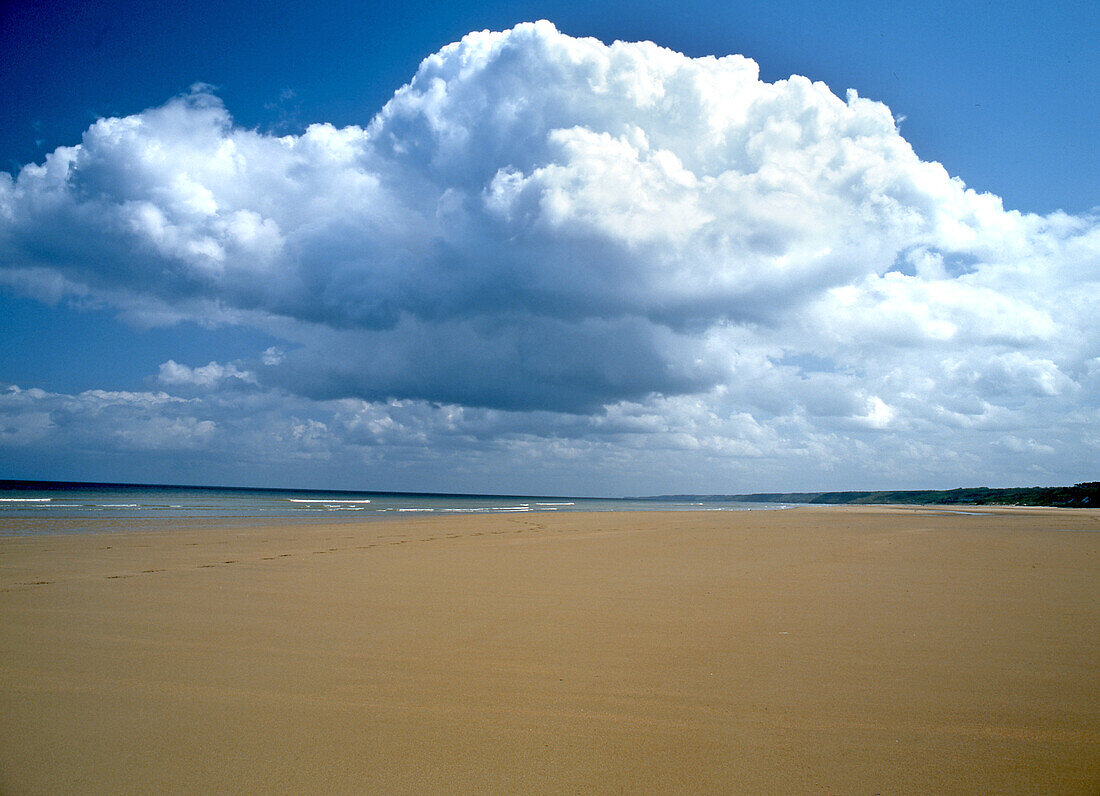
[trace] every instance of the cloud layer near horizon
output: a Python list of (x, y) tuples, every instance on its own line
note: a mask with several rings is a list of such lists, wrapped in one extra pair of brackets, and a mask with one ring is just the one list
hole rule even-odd
[[(675, 433), (688, 448), (781, 461), (794, 472), (816, 456), (810, 439), (864, 456), (893, 450), (901, 461), (929, 455), (929, 439), (964, 435), (973, 458), (988, 447), (991, 476), (1022, 478), (1026, 461), (1038, 478), (1058, 478), (1042, 457), (1095, 462), (1098, 440), (1100, 229), (1097, 218), (1013, 212), (914, 154), (885, 105), (799, 78), (761, 83), (755, 62), (740, 56), (693, 59), (653, 45), (570, 38), (543, 21), (501, 33), (477, 32), (427, 58), (411, 81), (365, 127), (310, 126), (301, 136), (276, 136), (237, 127), (219, 100), (204, 87), (134, 116), (99, 120), (80, 142), (0, 180), (0, 283), (47, 301), (75, 297), (115, 308), (135, 323), (249, 324), (286, 341), (286, 346), (238, 363), (164, 363), (158, 377), (163, 389), (221, 391), (227, 398), (190, 403), (194, 423), (237, 423), (228, 404), (260, 393), (326, 414), (339, 399), (419, 413), (423, 444), (445, 444), (439, 412), (514, 418), (525, 439), (591, 441), (620, 414), (651, 417), (637, 433), (660, 449)], [(950, 465), (965, 473), (976, 459)]]

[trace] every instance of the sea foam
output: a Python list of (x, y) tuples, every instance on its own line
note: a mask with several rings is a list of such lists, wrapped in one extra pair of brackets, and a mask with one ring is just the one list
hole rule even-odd
[(368, 504), (372, 502), (369, 499), (355, 500), (331, 499), (301, 499), (287, 498), (288, 502), (303, 503), (340, 504)]

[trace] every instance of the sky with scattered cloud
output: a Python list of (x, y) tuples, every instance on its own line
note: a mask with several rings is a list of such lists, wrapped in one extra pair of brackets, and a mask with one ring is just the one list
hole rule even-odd
[[(612, 495), (1067, 483), (1095, 477), (1100, 448), (1100, 212), (1095, 208), (1035, 212), (1013, 207), (917, 152), (905, 136), (906, 122), (881, 101), (804, 76), (764, 79), (757, 61), (739, 54), (689, 56), (657, 43), (571, 36), (542, 21), (470, 33), (428, 55), (385, 103), (352, 125), (317, 121), (291, 130), (240, 123), (216, 86), (199, 83), (150, 107), (95, 119), (78, 138), (0, 176), (0, 289), (12, 304), (102, 319), (90, 328), (125, 325), (134, 342), (113, 343), (118, 361), (159, 330), (194, 340), (136, 376), (124, 364), (96, 363), (93, 387), (0, 375), (0, 476), (408, 490)], [(6, 332), (33, 352), (33, 327)]]

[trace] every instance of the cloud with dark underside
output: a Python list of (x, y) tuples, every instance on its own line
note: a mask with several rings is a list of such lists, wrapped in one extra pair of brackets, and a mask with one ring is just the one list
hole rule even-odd
[[(924, 422), (968, 426), (1095, 410), (1094, 377), (1100, 349), (1095, 321), (1100, 284), (1100, 227), (1095, 216), (1031, 215), (1011, 210), (913, 153), (886, 106), (849, 91), (844, 99), (804, 77), (763, 83), (754, 62), (741, 56), (693, 59), (655, 45), (570, 38), (542, 21), (499, 33), (473, 33), (424, 60), (416, 74), (364, 127), (309, 126), (301, 135), (276, 136), (238, 127), (218, 98), (203, 87), (136, 115), (96, 121), (76, 146), (55, 149), (43, 162), (0, 177), (0, 283), (45, 300), (73, 296), (111, 306), (134, 321), (250, 324), (286, 341), (279, 352), (238, 366), (264, 387), (317, 400), (403, 401), (551, 414), (606, 415), (613, 407), (721, 394), (721, 412), (745, 412), (761, 423), (800, 417), (820, 431), (840, 417), (852, 427), (912, 431)], [(241, 386), (241, 377), (172, 363), (166, 377)]]

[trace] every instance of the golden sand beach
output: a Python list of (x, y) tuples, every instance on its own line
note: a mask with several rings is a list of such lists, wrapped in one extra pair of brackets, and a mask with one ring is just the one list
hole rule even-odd
[(116, 533), (0, 536), (0, 792), (5, 794), (142, 793), (1081, 793), (1100, 793), (1100, 511), (1007, 509), (965, 514), (947, 510), (832, 507), (744, 512), (551, 513), (333, 524), (127, 526)]

